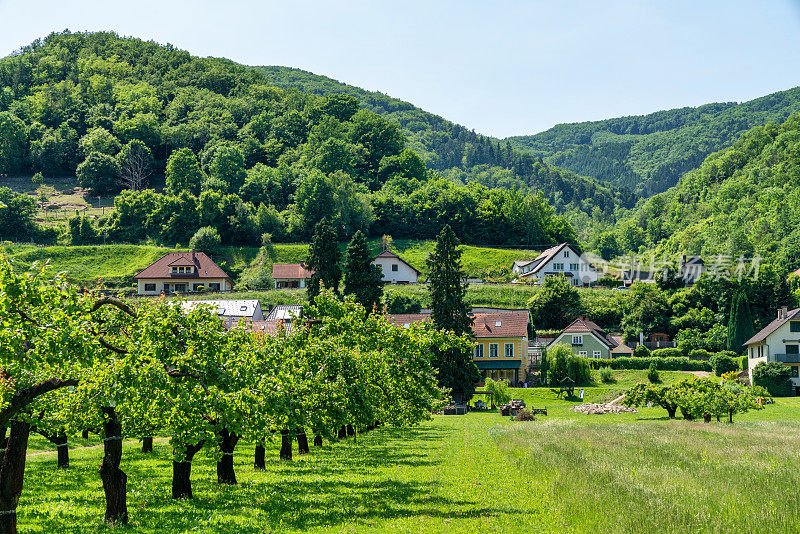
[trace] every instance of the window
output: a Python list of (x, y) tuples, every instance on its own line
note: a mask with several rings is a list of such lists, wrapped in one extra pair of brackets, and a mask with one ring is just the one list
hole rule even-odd
[(570, 263), (569, 265), (569, 269), (573, 271), (578, 271), (580, 266), (579, 265), (578, 263)]
[(170, 291), (170, 284), (168, 283), (164, 283), (163, 286), (163, 290), (165, 293), (169, 293)]
[(499, 344), (495, 343), (490, 343), (489, 346), (489, 353), (490, 351), (489, 357), (494, 358), (500, 357), (499, 356)]
[(600, 358), (601, 356), (601, 351), (597, 350), (596, 350), (594, 351), (593, 352), (593, 358)]
[(587, 355), (587, 351), (579, 351), (579, 356), (584, 357), (588, 356)]
[(151, 292), (157, 291), (156, 290), (156, 284), (154, 283), (145, 283), (144, 286), (144, 291)]
[(564, 269), (564, 264), (562, 263), (554, 263), (553, 265), (553, 269), (557, 271), (563, 271)]
[(175, 284), (174, 289), (175, 292), (185, 292), (186, 290), (186, 284)]
[(177, 272), (177, 267), (173, 266), (172, 268), (171, 266), (171, 272), (172, 274), (176, 274)]
[(582, 335), (573, 335), (572, 338), (572, 344), (575, 345), (582, 345)]
[(798, 378), (800, 378), (800, 366), (791, 366), (792, 372), (791, 377)]
[(785, 348), (786, 354), (800, 354), (800, 345), (786, 345)]
[(397, 272), (399, 268), (398, 264), (392, 264), (391, 269), (392, 272)]
[(564, 253), (564, 257), (566, 258), (570, 257), (570, 253), (569, 250), (565, 250)]
[(505, 343), (504, 346), (504, 353), (505, 357), (509, 358), (513, 358), (514, 356), (514, 344), (512, 343)]
[(800, 332), (800, 321), (790, 321), (790, 331), (793, 332)]
[(484, 348), (483, 344), (478, 344), (475, 346), (474, 353), (474, 357), (477, 358), (483, 358), (484, 356)]

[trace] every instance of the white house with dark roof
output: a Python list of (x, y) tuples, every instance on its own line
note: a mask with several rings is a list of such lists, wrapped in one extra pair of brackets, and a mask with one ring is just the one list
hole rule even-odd
[(536, 258), (528, 262), (515, 262), (511, 270), (518, 269), (520, 279), (541, 283), (547, 276), (563, 276), (569, 279), (571, 284), (577, 286), (595, 285), (599, 277), (599, 271), (576, 250), (574, 246), (567, 243), (562, 243), (544, 251)]
[(372, 264), (381, 267), (383, 274), (382, 280), (386, 283), (402, 284), (417, 283), (418, 277), (421, 273), (415, 268), (408, 263), (393, 252), (387, 250), (378, 255), (372, 262)]
[(790, 367), (792, 371), (791, 381), (796, 394), (800, 394), (800, 308), (789, 310), (784, 307), (777, 311), (777, 317), (754, 336), (744, 343), (747, 350), (748, 362), (748, 372), (752, 378), (753, 369), (759, 362), (778, 362)]

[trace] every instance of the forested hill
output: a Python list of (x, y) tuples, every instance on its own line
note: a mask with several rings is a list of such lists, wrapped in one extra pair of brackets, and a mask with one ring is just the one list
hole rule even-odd
[(409, 142), (409, 147), (419, 154), (429, 168), (439, 171), (442, 176), (461, 183), (477, 182), (490, 187), (521, 188), (533, 187), (543, 191), (556, 210), (563, 213), (577, 209), (588, 215), (597, 207), (606, 219), (613, 219), (613, 211), (617, 206), (630, 207), (635, 203), (635, 197), (627, 191), (545, 163), (541, 158), (513, 148), (510, 143), (484, 136), (406, 102), (379, 92), (374, 92), (340, 82), (331, 78), (299, 69), (279, 66), (263, 66), (255, 68), (276, 86), (321, 95), (341, 94), (356, 97), (363, 107), (398, 123)]
[(525, 151), (548, 162), (581, 175), (590, 176), (603, 182), (630, 189), (638, 196), (649, 196), (666, 190), (677, 183), (681, 175), (698, 167), (709, 154), (729, 146), (751, 128), (771, 122), (784, 122), (792, 112), (800, 111), (800, 87), (762, 97), (745, 103), (714, 103), (695, 108), (685, 108), (662, 111), (648, 115), (623, 117), (600, 121), (558, 125), (544, 132), (534, 135), (508, 138), (514, 148)]
[(622, 249), (614, 252), (626, 253), (640, 245), (655, 247), (659, 253), (702, 253), (706, 258), (721, 255), (737, 258), (741, 255), (749, 258), (756, 254), (767, 260), (774, 260), (791, 271), (800, 267), (800, 187), (800, 114), (795, 114), (782, 124), (769, 124), (752, 129), (730, 147), (708, 156), (699, 168), (684, 175), (677, 186), (651, 198), (627, 221), (620, 225), (618, 239), (624, 243)]
[[(431, 238), (449, 223), (462, 240), (476, 244), (540, 246), (577, 239), (563, 214), (613, 212), (619, 201), (610, 189), (526, 157), (506, 159), (508, 180), (485, 185), (447, 180), (430, 171), (409, 144), (398, 123), (362, 108), (357, 98), (336, 93), (321, 97), (309, 91), (279, 88), (257, 70), (223, 59), (196, 57), (174, 47), (105, 32), (73, 33), (66, 31), (39, 40), (0, 60), (0, 175), (34, 176), (36, 184), (58, 175), (77, 176), (82, 186), (97, 195), (115, 196), (113, 214), (94, 219), (75, 217), (58, 241), (74, 243), (154, 241), (167, 246), (187, 243), (194, 235), (232, 245), (307, 240), (323, 218), (332, 222), (342, 240), (359, 231), (374, 237), (389, 234), (396, 238)], [(56, 238), (33, 224), (34, 198), (0, 187), (0, 239)], [(559, 209), (555, 211), (538, 189), (543, 190)], [(499, 159), (497, 145), (486, 144)]]

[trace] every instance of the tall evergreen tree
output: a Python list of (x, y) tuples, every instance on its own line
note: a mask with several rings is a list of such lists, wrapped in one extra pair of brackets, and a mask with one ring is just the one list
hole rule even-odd
[(457, 248), (460, 243), (449, 225), (445, 225), (437, 239), (434, 252), (425, 260), (429, 271), (429, 290), (431, 301), (433, 324), (439, 329), (452, 331), (459, 335), (471, 332), (472, 319), (469, 317), (470, 309), (465, 300), (467, 285), (465, 281), (466, 273), (462, 270), (461, 257), (461, 251)]
[(744, 291), (740, 290), (735, 295), (732, 303), (728, 327), (727, 340), (727, 349), (738, 353), (742, 352), (744, 342), (754, 335), (754, 325), (751, 313), (748, 299)]
[[(457, 335), (471, 334), (472, 318), (468, 316), (470, 309), (465, 299), (467, 285), (461, 263), (461, 251), (457, 249), (459, 242), (449, 225), (445, 225), (437, 239), (435, 250), (426, 261), (429, 272), (429, 291), (431, 300), (433, 324), (437, 329), (454, 331)], [(434, 349), (434, 365), (438, 370), (437, 378), (441, 387), (449, 388), (455, 401), (469, 400), (473, 396), (476, 384), (480, 378), (480, 374), (472, 358), (471, 351)]]
[(336, 232), (330, 223), (325, 219), (317, 223), (307, 259), (307, 266), (315, 272), (312, 276), (307, 291), (308, 298), (311, 302), (319, 293), (321, 284), (337, 293), (342, 274), (340, 264), (341, 258), (338, 246)]
[(381, 267), (372, 264), (368, 250), (366, 238), (361, 232), (357, 231), (348, 245), (345, 258), (344, 277), (344, 295), (353, 294), (356, 299), (369, 312), (375, 308), (379, 307), (383, 293), (382, 271)]

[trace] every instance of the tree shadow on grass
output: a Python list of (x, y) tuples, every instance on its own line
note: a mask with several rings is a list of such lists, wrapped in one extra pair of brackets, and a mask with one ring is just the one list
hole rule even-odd
[[(123, 468), (128, 475), (128, 504), (133, 532), (177, 532), (202, 531), (252, 533), (274, 530), (305, 530), (321, 526), (342, 526), (355, 523), (378, 523), (404, 517), (459, 518), (515, 514), (515, 510), (480, 506), (467, 495), (451, 490), (452, 499), (441, 493), (444, 481), (428, 482), (424, 473), (420, 480), (406, 480), (409, 469), (435, 469), (439, 463), (434, 456), (424, 453), (425, 444), (447, 439), (449, 431), (437, 426), (407, 429), (384, 428), (359, 437), (355, 444), (350, 440), (312, 449), (312, 454), (296, 462), (279, 462), (273, 449), (265, 472), (253, 473), (252, 468), (252, 445), (244, 445), (237, 450), (236, 467), (241, 483), (233, 487), (216, 485), (213, 473), (214, 462), (206, 457), (196, 459), (192, 475), (195, 499), (177, 501), (170, 499), (171, 455), (167, 446), (158, 447), (155, 454), (144, 455), (128, 447), (123, 456)], [(56, 477), (49, 466), (38, 461), (26, 475), (27, 500), (23, 495), (21, 527), (34, 522), (38, 531), (66, 533), (102, 531), (103, 497), (97, 469), (101, 454), (76, 458), (72, 469)]]

